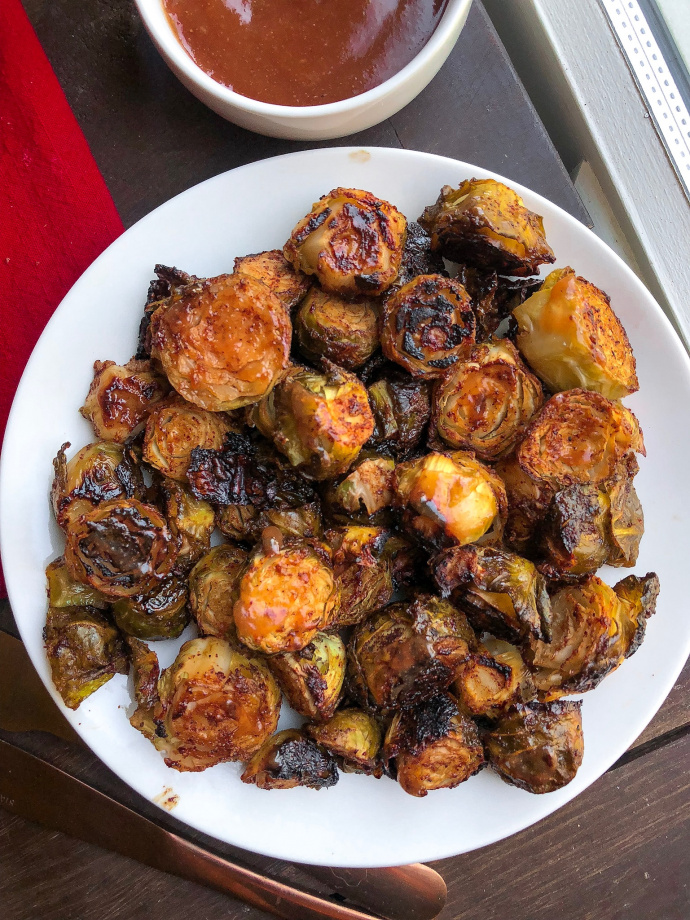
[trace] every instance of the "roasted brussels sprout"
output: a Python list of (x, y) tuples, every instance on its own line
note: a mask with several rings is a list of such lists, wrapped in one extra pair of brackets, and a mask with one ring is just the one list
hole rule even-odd
[(252, 410), (250, 420), (307, 478), (320, 480), (338, 477), (348, 469), (373, 431), (374, 423), (365, 388), (355, 376), (324, 360), (324, 373), (319, 373), (299, 367), (291, 369), (264, 401)]
[(76, 606), (86, 606), (104, 609), (110, 605), (110, 601), (89, 585), (77, 581), (71, 576), (66, 564), (64, 557), (59, 557), (49, 564), (46, 570), (48, 596), (49, 606), (57, 608)]
[(404, 459), (420, 442), (431, 413), (430, 386), (426, 381), (388, 377), (373, 383), (368, 390), (369, 399), (375, 422), (371, 443), (380, 447), (390, 449), (398, 459)]
[(511, 705), (536, 698), (536, 690), (530, 673), (518, 648), (508, 643), (488, 636), (478, 647), (477, 651), (458, 667), (453, 685), (453, 689), (462, 705), (473, 717), (496, 718)]
[(178, 544), (170, 531), (164, 518), (158, 510), (135, 499), (117, 500), (102, 503), (70, 524), (66, 533), (65, 559), (70, 574), (74, 579), (90, 585), (108, 598), (133, 597), (151, 592), (170, 574), (176, 559)]
[(507, 275), (523, 276), (535, 274), (542, 263), (554, 263), (555, 257), (545, 238), (542, 218), (525, 207), (522, 199), (514, 190), (492, 179), (463, 181), (457, 190), (447, 185), (443, 187), (435, 204), (426, 208), (419, 222), (431, 236), (432, 248), (451, 261), (471, 264)]
[(420, 459), (400, 464), (395, 471), (396, 505), (405, 508), (404, 521), (423, 540), (433, 545), (483, 543), (500, 541), (507, 511), (507, 500), (503, 483), (493, 471), (465, 452), (455, 452), (448, 455), (434, 452)]
[(150, 361), (133, 358), (126, 365), (121, 366), (112, 361), (95, 361), (94, 366), (94, 377), (84, 404), (80, 410), (81, 414), (91, 421), (97, 438), (122, 443), (139, 428), (151, 408), (163, 399), (170, 389), (168, 382), (153, 370)]
[(563, 702), (518, 704), (484, 735), (485, 750), (490, 767), (506, 782), (531, 793), (540, 794), (551, 792), (564, 787), (573, 779), (582, 762), (584, 750), (580, 701), (561, 701)]
[(650, 572), (644, 578), (628, 577), (613, 589), (596, 576), (591, 576), (580, 584), (566, 587), (551, 597), (552, 635), (550, 642), (532, 641), (525, 652), (540, 698), (548, 701), (574, 693), (581, 693), (596, 687), (602, 679), (636, 651), (643, 639), (647, 618), (654, 613), (659, 587), (658, 577)]
[(443, 596), (451, 595), (467, 614), (474, 628), (480, 631), (485, 630), (509, 641), (518, 642), (530, 637), (548, 640), (550, 633), (550, 607), (545, 580), (532, 563), (512, 553), (490, 547), (465, 546), (448, 549), (435, 558), (431, 564), (435, 579)]
[(378, 522), (382, 517), (391, 516), (385, 512), (392, 503), (394, 495), (394, 479), (395, 461), (391, 458), (362, 451), (352, 468), (341, 480), (328, 482), (324, 497), (326, 513), (332, 521), (346, 525), (354, 522), (362, 524)]
[(539, 381), (527, 370), (513, 344), (506, 339), (467, 347), (447, 375), (439, 381), (435, 390), (432, 429), (451, 447), (474, 451), (479, 460), (493, 461), (510, 452), (521, 437), (527, 425), (543, 404), (543, 393)]
[(239, 547), (229, 544), (222, 544), (213, 548), (196, 563), (189, 576), (189, 602), (192, 613), (202, 635), (214, 636), (236, 642), (237, 638), (234, 617), (234, 606), (239, 594), (239, 583), (242, 573), (248, 562), (248, 553)]
[(64, 451), (70, 446), (69, 442), (63, 444), (53, 462), (55, 473), (51, 493), (51, 501), (56, 520), (63, 529), (82, 515), (88, 513), (98, 504), (120, 498), (143, 498), (144, 485), (139, 471), (126, 454), (122, 446), (113, 442), (100, 441), (84, 446), (68, 463)]
[(485, 765), (482, 745), (477, 728), (473, 721), (462, 714), (455, 699), (450, 694), (441, 694), (395, 715), (384, 740), (383, 757), (387, 768), (395, 774), (400, 785), (408, 794), (418, 797), (426, 796), (428, 792), (442, 788), (454, 788), (474, 775)]
[(149, 413), (146, 425), (143, 448), (143, 459), (170, 479), (185, 482), (193, 450), (197, 448), (218, 449), (222, 447), (226, 435), (234, 429), (228, 417), (216, 412), (205, 411), (176, 396), (159, 405)]
[(257, 401), (268, 393), (289, 363), (291, 328), (289, 314), (277, 296), (264, 284), (245, 274), (233, 274), (201, 281), (187, 289), (180, 297), (158, 308), (151, 318), (152, 357), (159, 362), (171, 384), (182, 397), (201, 408), (215, 412), (233, 410)]
[(309, 360), (316, 362), (325, 357), (342, 367), (351, 370), (362, 366), (379, 347), (378, 323), (379, 317), (377, 304), (372, 300), (359, 298), (351, 301), (313, 286), (295, 314), (294, 327), (301, 353)]
[(112, 614), (120, 630), (125, 634), (144, 640), (167, 639), (177, 638), (190, 620), (189, 613), (187, 608), (188, 592), (187, 584), (179, 578), (169, 578), (160, 583), (152, 592), (144, 596), (122, 597), (115, 601), (112, 608)]
[(510, 334), (517, 330), (517, 322), (511, 315), (512, 311), (541, 286), (542, 278), (512, 278), (499, 276), (495, 271), (480, 270), (468, 265), (460, 265), (457, 277), (470, 295), (477, 323), (477, 341), (483, 341), (494, 336)]
[(101, 611), (89, 606), (54, 607), (50, 606), (43, 635), (53, 681), (66, 706), (75, 710), (92, 693), (118, 673), (127, 673), (128, 665), (124, 646), (118, 632)]
[(392, 605), (377, 613), (356, 628), (351, 638), (349, 652), (349, 676), (351, 692), (364, 708), (386, 710), (412, 706), (433, 696), (450, 685), (458, 667), (476, 647), (476, 638), (464, 614), (449, 603), (431, 595), (419, 595), (412, 604), (401, 603)]
[(276, 729), (281, 705), (280, 691), (263, 661), (243, 654), (221, 639), (214, 637), (193, 639), (183, 644), (173, 664), (163, 672), (158, 683), (159, 699), (154, 708), (155, 735), (152, 739), (154, 745), (165, 757), (166, 765), (180, 771), (198, 772), (224, 761), (244, 761), (251, 757)]
[(305, 275), (295, 269), (285, 258), (281, 250), (271, 250), (234, 259), (234, 272), (248, 275), (265, 284), (279, 299), (288, 311), (292, 311), (301, 301), (309, 289), (310, 281)]
[(309, 644), (299, 651), (274, 655), (267, 659), (267, 663), (292, 708), (298, 713), (313, 721), (325, 721), (332, 716), (341, 698), (346, 666), (346, 652), (344, 642), (335, 634), (317, 633)]
[(215, 526), (215, 517), (213, 508), (208, 502), (198, 499), (181, 483), (168, 479), (163, 482), (162, 489), (165, 500), (166, 517), (172, 534), (181, 541), (176, 564), (176, 570), (185, 574), (203, 554), (209, 550), (211, 536)]
[(625, 330), (610, 305), (610, 299), (604, 292), (576, 274), (570, 267), (551, 272), (539, 290), (513, 311), (519, 326), (517, 345), (535, 372), (553, 392), (579, 388), (595, 391), (612, 400), (626, 396), (639, 389), (634, 358)]
[(325, 291), (348, 296), (363, 294), (378, 295), (388, 288), (398, 275), (406, 236), (406, 219), (395, 207), (368, 192), (355, 189), (337, 188), (322, 197), (295, 227), (283, 251), (287, 260), (307, 274), (316, 276)]
[(505, 486), (508, 504), (508, 513), (504, 535), (505, 544), (517, 553), (530, 555), (536, 551), (536, 539), (539, 527), (548, 509), (556, 490), (546, 482), (534, 480), (522, 470), (514, 453), (500, 460), (493, 469), (499, 475)]
[(130, 636), (125, 639), (129, 652), (133, 682), (134, 695), (141, 719), (144, 711), (149, 714), (151, 724), (154, 729), (152, 718), (153, 708), (158, 699), (158, 681), (160, 674), (158, 658), (155, 652), (149, 649), (145, 642)]
[(338, 780), (337, 764), (331, 755), (301, 730), (291, 729), (279, 732), (267, 740), (246, 766), (241, 778), (242, 782), (255, 785), (262, 789), (287, 789), (303, 786), (315, 789), (327, 788), (334, 785)]
[(457, 360), (464, 344), (475, 342), (475, 319), (469, 296), (461, 284), (442, 275), (422, 275), (413, 279), (385, 300), (383, 313), (381, 343), (384, 356), (401, 365), (414, 377), (431, 378), (442, 376)]
[(329, 624), (330, 628), (338, 628), (359, 623), (375, 610), (388, 604), (392, 598), (395, 590), (393, 579), (391, 552), (386, 549), (391, 536), (389, 531), (376, 527), (350, 526), (327, 532), (326, 538), (333, 550), (333, 565), (339, 588), (339, 605)]
[(164, 302), (168, 303), (180, 297), (186, 289), (203, 280), (174, 267), (156, 264), (154, 270), (156, 278), (151, 281), (148, 289), (144, 313), (139, 326), (138, 345), (135, 358), (141, 360), (149, 358), (151, 354), (151, 338), (150, 321), (153, 314)]
[(249, 648), (269, 654), (298, 651), (310, 643), (316, 634), (327, 626), (338, 603), (338, 592), (334, 574), (330, 565), (317, 550), (307, 543), (298, 543), (281, 548), (277, 545), (267, 550), (261, 547), (255, 552), (240, 580), (239, 595), (234, 607), (234, 617), (239, 639)]
[(382, 744), (381, 730), (373, 717), (359, 709), (349, 708), (339, 710), (326, 722), (303, 726), (306, 733), (337, 758), (340, 769), (344, 772), (352, 772), (363, 773), (381, 778), (382, 768), (379, 757)]
[(407, 221), (407, 234), (403, 251), (402, 260), (398, 276), (388, 292), (398, 290), (414, 278), (421, 275), (447, 275), (443, 258), (438, 252), (434, 252), (431, 247), (431, 237), (417, 221)]

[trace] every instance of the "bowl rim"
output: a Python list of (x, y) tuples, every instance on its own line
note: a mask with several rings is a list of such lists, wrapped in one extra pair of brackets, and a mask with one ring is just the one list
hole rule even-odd
[(163, 56), (182, 72), (186, 78), (221, 102), (241, 110), (263, 116), (307, 120), (317, 116), (346, 115), (371, 106), (393, 94), (407, 83), (417, 72), (422, 71), (442, 52), (445, 44), (458, 26), (463, 23), (473, 0), (450, 0), (436, 28), (423, 48), (405, 67), (377, 86), (360, 94), (336, 102), (305, 106), (289, 106), (259, 101), (235, 92), (212, 78), (196, 64), (183, 47), (165, 12), (162, 0), (133, 0), (145, 26)]

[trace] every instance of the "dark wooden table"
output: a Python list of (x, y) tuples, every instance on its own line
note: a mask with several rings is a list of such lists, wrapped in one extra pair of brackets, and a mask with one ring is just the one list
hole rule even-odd
[[(447, 880), (450, 895), (442, 920), (554, 920), (687, 920), (690, 916), (690, 713), (690, 668), (686, 668), (664, 706), (637, 742), (595, 785), (556, 814), (510, 839), (480, 851), (434, 864)], [(314, 146), (259, 137), (220, 120), (189, 95), (168, 71), (141, 28), (130, 0), (24, 0), (25, 6), (90, 145), (126, 227), (175, 194), (208, 177), (252, 160)], [(430, 151), (481, 164), (537, 190), (586, 222), (587, 215), (478, 2), (452, 56), (428, 89), (404, 110), (380, 126), (335, 143), (394, 146)], [(0, 812), (0, 919), (5, 920), (202, 920), (219, 917), (261, 920), (265, 915), (218, 894)], [(87, 751), (45, 734), (1, 735), (174, 827), (177, 823), (135, 795)], [(219, 847), (283, 878), (306, 881), (299, 868)], [(0, 607), (0, 628), (16, 632), (7, 603)]]

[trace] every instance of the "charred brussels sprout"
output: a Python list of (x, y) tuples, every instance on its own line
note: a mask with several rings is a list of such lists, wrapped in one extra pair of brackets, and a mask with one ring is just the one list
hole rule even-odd
[(584, 747), (580, 709), (582, 702), (564, 702), (518, 704), (505, 715), (484, 737), (485, 748), (489, 764), (505, 782), (532, 793), (541, 794), (557, 790), (568, 784), (574, 777), (582, 762)]
[(337, 477), (348, 469), (373, 431), (374, 423), (365, 388), (354, 375), (342, 370), (329, 362), (324, 361), (325, 372), (319, 373), (302, 368), (294, 368), (284, 377), (269, 396), (252, 411), (251, 420), (267, 438), (272, 439), (278, 450), (287, 456), (292, 466), (298, 468), (308, 479), (323, 480)]
[(100, 611), (90, 606), (70, 606), (58, 608), (54, 607), (49, 608), (43, 635), (53, 681), (66, 706), (71, 709), (77, 709), (82, 702), (116, 673), (127, 673), (128, 667), (124, 646), (118, 632)]
[(149, 595), (120, 598), (113, 604), (112, 613), (119, 628), (125, 634), (146, 640), (178, 638), (189, 621), (189, 613), (187, 608), (188, 588), (183, 580), (172, 578), (164, 581)]
[(246, 656), (221, 639), (208, 637), (185, 642), (172, 665), (164, 671), (158, 683), (159, 698), (154, 708), (155, 733), (152, 739), (154, 745), (165, 757), (166, 765), (180, 771), (198, 772), (224, 761), (245, 761), (254, 754), (277, 727), (281, 701), (280, 692), (265, 664), (258, 659)]
[(493, 471), (466, 453), (456, 452), (448, 455), (434, 452), (420, 459), (401, 464), (395, 469), (396, 504), (405, 509), (404, 521), (421, 539), (433, 545), (460, 544), (500, 541), (507, 511), (507, 501), (503, 483)]
[(441, 275), (422, 275), (413, 279), (385, 300), (381, 344), (385, 356), (402, 366), (415, 377), (424, 378), (440, 377), (456, 362), (464, 344), (475, 342), (475, 319), (469, 296), (460, 283)]
[(447, 275), (443, 258), (439, 253), (432, 250), (430, 236), (418, 222), (410, 221), (407, 225), (407, 234), (403, 251), (402, 261), (398, 276), (388, 293), (398, 290), (414, 278), (421, 275)]
[(289, 314), (279, 299), (266, 285), (245, 274), (233, 274), (201, 281), (186, 289), (179, 298), (158, 308), (151, 318), (151, 355), (160, 363), (170, 383), (182, 397), (200, 408), (216, 412), (233, 410), (257, 401), (268, 393), (289, 363), (291, 327)]
[(499, 276), (495, 271), (482, 270), (468, 265), (461, 265), (457, 277), (470, 295), (477, 322), (477, 341), (483, 341), (494, 336), (512, 334), (517, 327), (517, 322), (511, 315), (512, 311), (541, 286), (542, 280), (538, 278), (512, 278)]
[(504, 484), (506, 490), (508, 505), (508, 512), (504, 536), (506, 545), (520, 554), (531, 554), (536, 551), (536, 541), (538, 530), (556, 490), (546, 482), (534, 480), (523, 471), (515, 455), (511, 454), (497, 463), (494, 469)]
[(400, 785), (408, 794), (418, 797), (426, 796), (428, 792), (443, 788), (454, 788), (474, 775), (485, 765), (482, 745), (477, 728), (473, 721), (462, 714), (455, 700), (448, 694), (442, 694), (395, 715), (386, 735), (382, 756), (388, 769), (394, 772)]
[(579, 388), (595, 391), (612, 400), (626, 396), (638, 389), (634, 356), (624, 328), (611, 308), (609, 296), (569, 268), (555, 270), (547, 277), (541, 288), (513, 312), (519, 326), (517, 345), (533, 369), (553, 392)]
[(47, 565), (46, 574), (49, 606), (58, 608), (76, 606), (86, 606), (104, 609), (109, 606), (110, 601), (99, 592), (90, 586), (75, 580), (71, 575), (67, 567), (64, 557), (60, 557)]
[(555, 262), (555, 256), (545, 238), (542, 218), (525, 207), (522, 199), (514, 190), (495, 180), (465, 180), (457, 189), (447, 186), (442, 187), (437, 203), (426, 208), (419, 222), (431, 234), (432, 248), (451, 261), (476, 265), (508, 275), (522, 276), (535, 274), (541, 264)]
[(281, 250), (271, 250), (234, 259), (234, 272), (250, 276), (266, 285), (279, 299), (288, 311), (292, 311), (301, 301), (309, 289), (310, 281), (305, 275), (295, 269), (285, 258)]
[(194, 285), (203, 280), (174, 267), (156, 264), (154, 270), (156, 278), (151, 281), (148, 289), (144, 313), (139, 326), (138, 347), (135, 357), (142, 360), (151, 357), (151, 334), (150, 323), (153, 313), (165, 303), (166, 305), (180, 298), (187, 288), (191, 289)]
[(212, 506), (205, 501), (198, 499), (180, 483), (173, 480), (167, 480), (163, 483), (162, 491), (165, 498), (166, 516), (172, 535), (181, 541), (176, 564), (177, 571), (186, 573), (194, 564), (210, 547), (210, 539), (215, 526), (215, 518)]
[(310, 213), (297, 223), (283, 251), (287, 260), (307, 275), (316, 275), (322, 287), (326, 291), (350, 297), (360, 294), (380, 295), (396, 279), (400, 267), (406, 234), (406, 219), (395, 207), (368, 192), (355, 189), (337, 188), (321, 198), (313, 207)]
[(309, 360), (317, 362), (324, 356), (345, 369), (356, 369), (367, 361), (379, 346), (378, 325), (378, 308), (374, 301), (365, 299), (349, 301), (337, 295), (328, 293), (313, 286), (297, 311), (294, 321), (294, 327), (301, 353)]
[(155, 652), (149, 649), (145, 642), (131, 636), (126, 638), (126, 642), (129, 652), (133, 682), (134, 696), (139, 710), (148, 712), (151, 716), (151, 725), (153, 708), (158, 699), (158, 681), (160, 674), (158, 658)]
[(379, 756), (382, 744), (381, 730), (372, 716), (358, 709), (349, 708), (337, 711), (328, 721), (318, 724), (305, 726), (305, 731), (324, 748), (337, 758), (340, 768), (345, 772), (365, 773), (380, 778), (382, 771)]
[(466, 348), (452, 369), (438, 384), (434, 394), (433, 428), (443, 440), (452, 447), (474, 451), (479, 460), (493, 461), (509, 452), (520, 439), (527, 425), (543, 403), (543, 395), (540, 383), (526, 368), (512, 343), (506, 339)]
[(344, 644), (338, 635), (318, 633), (309, 644), (299, 651), (271, 656), (266, 662), (293, 709), (301, 715), (313, 721), (324, 721), (331, 717), (341, 698), (346, 666), (346, 652)]
[(338, 780), (337, 764), (331, 755), (301, 730), (290, 729), (279, 732), (267, 740), (246, 766), (241, 778), (242, 782), (255, 785), (262, 789), (287, 789), (303, 786), (315, 789), (327, 788), (334, 785)]
[(340, 591), (339, 606), (329, 624), (332, 629), (359, 623), (373, 611), (389, 603), (394, 593), (393, 570), (391, 554), (387, 547), (392, 534), (382, 528), (351, 526), (327, 532), (326, 537), (333, 550), (333, 564)]
[(371, 440), (373, 444), (388, 448), (400, 459), (404, 459), (420, 442), (431, 414), (430, 388), (427, 382), (418, 380), (387, 378), (372, 383), (368, 390), (369, 399), (375, 422), (375, 427)]
[(352, 693), (365, 708), (387, 710), (415, 705), (449, 686), (459, 665), (469, 656), (476, 646), (476, 638), (464, 614), (449, 603), (431, 595), (421, 595), (411, 604), (395, 604), (379, 612), (357, 627), (350, 641), (349, 674)]
[(239, 592), (239, 583), (242, 573), (248, 562), (248, 553), (239, 547), (228, 544), (222, 544), (211, 549), (195, 566), (189, 576), (189, 602), (195, 620), (202, 634), (236, 641), (236, 631), (233, 611)]
[(80, 411), (83, 416), (91, 421), (97, 438), (122, 443), (139, 428), (151, 408), (163, 399), (170, 389), (168, 382), (154, 371), (150, 361), (133, 358), (123, 367), (112, 361), (95, 361), (94, 366), (94, 377), (84, 404)]
[(531, 675), (518, 648), (506, 642), (488, 637), (478, 647), (477, 652), (460, 665), (453, 684), (453, 688), (463, 707), (474, 717), (496, 718), (511, 705), (535, 699), (536, 691)]
[(338, 481), (328, 483), (324, 497), (326, 511), (331, 520), (347, 525), (353, 522), (362, 524), (378, 522), (385, 514), (385, 510), (391, 505), (394, 495), (394, 479), (395, 461), (389, 457), (372, 454), (364, 450), (347, 475)]

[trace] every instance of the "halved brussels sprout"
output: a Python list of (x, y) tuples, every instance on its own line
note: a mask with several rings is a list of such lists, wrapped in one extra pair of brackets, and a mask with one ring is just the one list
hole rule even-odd
[(402, 366), (415, 377), (428, 379), (442, 376), (457, 360), (464, 345), (475, 341), (475, 319), (469, 296), (460, 282), (441, 275), (422, 275), (413, 279), (386, 299), (384, 305), (381, 343), (384, 355)]
[(289, 314), (279, 298), (265, 285), (246, 274), (233, 274), (207, 279), (187, 288), (181, 296), (158, 308), (151, 318), (151, 354), (160, 364), (173, 387), (185, 399), (199, 407), (216, 412), (233, 410), (257, 401), (268, 393), (289, 363), (291, 326)]
[(422, 458), (398, 465), (395, 472), (396, 505), (405, 508), (404, 521), (423, 540), (433, 545), (459, 544), (500, 542), (507, 512), (507, 500), (503, 482), (492, 470), (473, 458), (471, 454), (457, 451), (449, 454), (433, 452)]
[(162, 491), (165, 498), (166, 517), (172, 534), (181, 541), (176, 564), (177, 571), (185, 574), (210, 547), (210, 539), (215, 526), (215, 515), (212, 507), (208, 502), (198, 499), (181, 483), (168, 479), (163, 482)]
[(344, 368), (352, 370), (362, 366), (379, 347), (378, 324), (379, 320), (378, 305), (372, 300), (364, 299), (348, 300), (314, 286), (302, 302), (294, 318), (294, 328), (301, 353), (308, 359), (315, 362), (324, 357)]
[(170, 574), (176, 560), (178, 543), (172, 535), (162, 514), (154, 507), (134, 499), (116, 500), (102, 503), (70, 524), (66, 533), (65, 559), (70, 574), (74, 579), (90, 585), (108, 598), (131, 597), (151, 592)]
[(448, 549), (435, 558), (431, 564), (436, 582), (444, 596), (452, 594), (453, 599), (467, 614), (474, 628), (480, 631), (485, 630), (515, 643), (530, 637), (548, 640), (550, 633), (550, 606), (545, 580), (532, 563), (515, 554), (489, 547), (464, 546)]
[(140, 719), (144, 712), (148, 713), (153, 729), (153, 708), (158, 699), (158, 680), (160, 676), (160, 669), (157, 655), (141, 640), (130, 636), (125, 639), (129, 651), (135, 701), (136, 701)]
[(514, 453), (496, 463), (494, 472), (499, 475), (506, 489), (508, 508), (504, 537), (507, 546), (518, 553), (532, 555), (536, 550), (536, 542), (539, 527), (557, 490), (546, 482), (533, 480), (521, 467)]
[(151, 357), (151, 336), (150, 323), (153, 313), (162, 305), (180, 297), (186, 289), (203, 280), (174, 267), (156, 264), (154, 270), (156, 277), (149, 284), (144, 312), (139, 326), (138, 345), (135, 359), (145, 359)]
[(324, 360), (324, 372), (320, 373), (297, 367), (290, 370), (265, 400), (252, 410), (250, 419), (266, 437), (270, 438), (281, 453), (309, 479), (321, 480), (338, 477), (348, 469), (373, 431), (374, 423), (365, 388), (355, 376)]
[(46, 625), (43, 631), (46, 651), (51, 670), (52, 679), (66, 706), (71, 709), (77, 709), (82, 702), (116, 673), (127, 673), (128, 663), (123, 642), (117, 630), (101, 611), (89, 606), (53, 607), (48, 609)]
[(474, 654), (461, 664), (456, 673), (453, 689), (465, 709), (474, 717), (496, 718), (510, 706), (519, 702), (526, 702), (536, 697), (536, 690), (530, 673), (518, 648), (512, 644), (487, 636)]
[(582, 762), (584, 750), (581, 715), (581, 701), (560, 701), (562, 702), (518, 704), (502, 717), (498, 723), (483, 735), (489, 765), (505, 782), (532, 793), (539, 794), (552, 792), (565, 786), (573, 779)]
[(280, 691), (263, 661), (243, 654), (222, 639), (207, 637), (192, 640), (183, 644), (173, 664), (163, 672), (158, 683), (159, 699), (154, 708), (155, 733), (152, 739), (154, 745), (165, 757), (166, 765), (180, 771), (198, 772), (221, 762), (248, 760), (277, 728), (281, 702)]
[(260, 548), (255, 552), (241, 578), (238, 598), (234, 606), (234, 617), (239, 639), (249, 648), (269, 654), (298, 651), (310, 643), (316, 634), (327, 626), (338, 603), (338, 591), (334, 574), (330, 565), (317, 550), (307, 543), (295, 543), (284, 548), (264, 549)]
[(483, 341), (497, 335), (512, 335), (513, 329), (517, 330), (517, 322), (511, 315), (513, 310), (540, 287), (542, 282), (541, 278), (513, 278), (499, 276), (494, 270), (483, 270), (467, 265), (460, 265), (457, 277), (470, 295), (477, 322), (477, 341)]
[(222, 544), (213, 548), (196, 563), (189, 576), (189, 603), (195, 620), (202, 635), (214, 636), (236, 642), (237, 638), (234, 616), (234, 606), (239, 594), (239, 583), (242, 573), (248, 562), (249, 552), (231, 544)]
[(121, 445), (114, 442), (98, 441), (81, 448), (70, 461), (66, 461), (65, 450), (70, 446), (69, 442), (63, 444), (53, 462), (55, 473), (51, 491), (51, 502), (57, 522), (63, 529), (82, 515), (88, 513), (98, 504), (120, 498), (142, 498), (144, 491), (144, 485), (139, 470), (132, 462)]
[(492, 179), (472, 179), (462, 182), (458, 189), (447, 186), (443, 187), (435, 204), (426, 208), (419, 222), (431, 234), (432, 248), (451, 261), (476, 265), (508, 275), (522, 276), (535, 274), (541, 264), (555, 262), (555, 256), (545, 237), (542, 218), (525, 207), (522, 198), (512, 189)]
[(551, 597), (552, 635), (550, 642), (532, 641), (525, 651), (541, 699), (549, 701), (574, 693), (581, 693), (596, 687), (602, 679), (636, 651), (643, 639), (647, 618), (654, 613), (659, 587), (658, 577), (650, 572), (643, 578), (629, 576), (612, 589), (596, 576), (591, 576), (580, 584), (566, 587)]
[(248, 275), (265, 284), (279, 299), (288, 311), (292, 311), (301, 301), (309, 289), (311, 281), (304, 275), (295, 269), (285, 258), (281, 250), (272, 250), (235, 258), (234, 263), (234, 272)]
[(463, 715), (453, 697), (448, 694), (441, 694), (395, 715), (390, 725), (384, 742), (383, 759), (389, 771), (394, 772), (400, 785), (408, 794), (418, 797), (426, 796), (428, 792), (443, 788), (454, 788), (474, 775), (484, 766), (484, 754), (477, 727), (472, 720)]
[(399, 458), (404, 459), (420, 442), (431, 413), (430, 387), (427, 381), (386, 377), (373, 383), (368, 390), (369, 399), (375, 422), (375, 427), (371, 439), (372, 444), (388, 448)]
[(353, 523), (376, 523), (385, 516), (385, 511), (392, 503), (394, 496), (394, 478), (395, 462), (392, 458), (371, 453), (365, 450), (360, 454), (352, 468), (342, 479), (328, 483), (324, 493), (324, 499), (327, 515), (333, 521), (347, 525)]
[(178, 396), (174, 396), (158, 406), (149, 413), (146, 425), (143, 447), (143, 459), (170, 479), (185, 482), (193, 451), (197, 448), (218, 449), (222, 447), (225, 436), (235, 428), (226, 415), (198, 408)]
[(86, 606), (105, 609), (110, 605), (110, 601), (89, 585), (77, 581), (71, 576), (63, 556), (52, 561), (46, 569), (48, 597), (49, 605), (58, 608), (74, 606)]
[(493, 461), (509, 452), (520, 439), (527, 425), (543, 403), (543, 394), (540, 382), (527, 370), (513, 344), (508, 340), (499, 340), (473, 346), (467, 346), (447, 375), (439, 381), (435, 390), (432, 427), (444, 441), (452, 447), (474, 451), (479, 460)]
[(161, 583), (148, 595), (118, 598), (113, 605), (112, 613), (118, 627), (124, 634), (145, 640), (178, 638), (190, 619), (187, 607), (188, 587), (184, 580), (176, 578), (168, 578)]
[(267, 659), (267, 663), (292, 708), (298, 713), (313, 721), (325, 721), (331, 717), (341, 698), (346, 666), (346, 648), (340, 637), (332, 634), (319, 633), (300, 651), (275, 655)]
[(398, 276), (388, 292), (398, 290), (417, 276), (434, 274), (443, 275), (447, 274), (442, 256), (431, 249), (431, 238), (424, 228), (416, 221), (407, 221), (407, 234), (403, 251), (402, 260)]
[(333, 550), (333, 565), (339, 588), (340, 599), (338, 608), (329, 624), (332, 629), (359, 623), (375, 610), (389, 603), (395, 591), (390, 553), (385, 552), (391, 535), (389, 531), (375, 527), (349, 526), (327, 532), (326, 538)]
[(379, 757), (382, 744), (381, 730), (373, 717), (359, 709), (349, 708), (339, 710), (326, 722), (304, 726), (304, 731), (337, 758), (340, 769), (344, 772), (363, 773), (381, 778), (382, 768)]
[(610, 298), (591, 283), (576, 275), (572, 268), (563, 268), (550, 273), (539, 290), (513, 311), (519, 326), (517, 345), (535, 372), (553, 393), (580, 387), (595, 391), (612, 400), (627, 396), (639, 388), (634, 357), (626, 332), (610, 305)]
[(283, 250), (286, 259), (307, 274), (316, 276), (325, 291), (350, 296), (361, 294), (381, 294), (396, 279), (400, 267), (406, 234), (406, 219), (395, 207), (368, 192), (355, 189), (335, 188), (313, 205), (311, 212), (298, 222)]
[(338, 780), (338, 772), (336, 763), (332, 756), (301, 730), (289, 729), (280, 732), (268, 739), (246, 766), (241, 778), (242, 782), (255, 785), (262, 789), (287, 789), (303, 786), (315, 789), (327, 788), (334, 785)]
[(143, 422), (149, 410), (164, 398), (170, 389), (168, 382), (153, 369), (150, 361), (133, 358), (125, 365), (121, 366), (112, 361), (95, 361), (94, 366), (94, 377), (84, 404), (80, 410), (81, 414), (91, 421), (97, 438), (123, 443), (134, 433)]
[(464, 614), (449, 603), (431, 595), (419, 595), (412, 604), (398, 603), (385, 608), (357, 627), (351, 637), (349, 651), (349, 676), (351, 693), (364, 708), (386, 710), (412, 706), (433, 696), (450, 685), (458, 667), (476, 648), (476, 637)]

